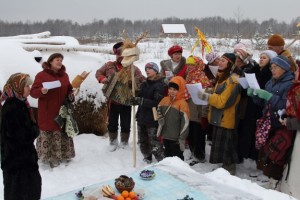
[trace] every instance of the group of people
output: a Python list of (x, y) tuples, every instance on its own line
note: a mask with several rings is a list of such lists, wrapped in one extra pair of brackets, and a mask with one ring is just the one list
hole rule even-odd
[[(208, 162), (213, 163), (221, 163), (223, 168), (227, 170), (232, 174), (236, 174), (236, 164), (241, 163), (246, 159), (251, 159), (257, 162), (257, 171), (249, 175), (270, 182), (270, 187), (274, 188), (274, 182), (281, 180), (284, 167), (273, 163), (261, 163), (263, 155), (263, 147), (279, 128), (286, 127), (293, 130), (297, 130), (297, 124), (300, 120), (295, 113), (300, 113), (299, 108), (292, 103), (299, 104), (298, 96), (295, 100), (293, 94), (300, 92), (296, 91), (291, 92), (290, 89), (296, 90), (299, 81), (298, 77), (299, 69), (289, 50), (284, 48), (285, 42), (282, 36), (274, 33), (268, 40), (266, 50), (261, 51), (258, 63), (253, 58), (252, 50), (242, 43), (236, 44), (231, 52), (227, 52), (220, 56), (215, 52), (208, 53), (205, 57), (207, 64), (199, 57), (192, 55), (186, 58), (182, 56), (183, 48), (177, 44), (168, 49), (169, 59), (160, 61), (160, 68), (155, 62), (150, 62), (145, 65), (146, 81), (142, 80), (140, 71), (135, 66), (135, 81), (141, 83), (139, 87), (135, 87), (135, 95), (131, 95), (129, 103), (125, 105), (108, 97), (109, 108), (109, 116), (108, 129), (110, 140), (110, 150), (114, 151), (119, 147), (124, 148), (122, 137), (124, 124), (129, 124), (128, 119), (130, 115), (128, 110), (126, 119), (122, 119), (122, 109), (117, 115), (113, 115), (115, 106), (126, 106), (130, 111), (130, 106), (138, 106), (136, 117), (138, 129), (138, 143), (145, 162), (149, 163), (153, 162), (153, 156), (158, 161), (170, 156), (177, 156), (184, 160), (183, 152), (187, 147), (191, 151), (193, 160), (190, 165), (206, 161), (205, 155), (205, 148), (206, 140), (211, 140), (211, 150)], [(113, 62), (107, 63), (97, 71), (96, 77), (100, 83), (105, 83), (111, 71), (117, 72), (121, 69), (123, 53), (119, 53), (113, 67), (106, 67)], [(271, 114), (271, 124), (267, 129), (266, 139), (259, 145), (262, 139), (257, 136), (258, 127), (256, 121), (266, 116), (267, 111)], [(185, 84), (201, 83), (203, 89), (198, 94), (198, 98), (208, 103), (199, 106), (193, 102)], [(238, 79), (244, 77), (246, 73), (255, 74), (260, 89), (248, 88), (243, 88)], [(120, 145), (117, 139), (118, 115), (121, 115), (121, 136)], [(281, 120), (278, 111), (286, 110), (288, 118)], [(118, 52), (122, 50), (123, 46), (118, 43)], [(294, 108), (294, 113), (290, 112), (290, 107)], [(125, 144), (128, 145), (128, 136)], [(123, 85), (128, 88), (128, 83)], [(114, 124), (114, 129), (110, 128)]]
[[(182, 56), (183, 48), (177, 44), (168, 49), (169, 59), (160, 61), (160, 68), (155, 62), (150, 62), (145, 65), (145, 78), (139, 68), (134, 65), (134, 61), (138, 60), (140, 52), (136, 45), (131, 42), (125, 41), (117, 43), (113, 46), (113, 51), (116, 56), (116, 60), (105, 63), (96, 73), (96, 80), (103, 85), (103, 92), (107, 98), (108, 120), (109, 151), (113, 152), (120, 148), (127, 148), (130, 135), (132, 106), (139, 106), (136, 114), (138, 142), (144, 161), (149, 164), (153, 162), (153, 156), (158, 162), (167, 157), (176, 156), (184, 160), (183, 152), (189, 147), (193, 158), (191, 165), (206, 161), (205, 150), (206, 140), (212, 140), (209, 163), (221, 163), (223, 168), (227, 170), (234, 175), (236, 171), (236, 164), (242, 162), (246, 157), (257, 161), (259, 169), (268, 177), (278, 180), (282, 177), (283, 167), (272, 163), (268, 166), (259, 164), (262, 154), (261, 149), (266, 142), (258, 144), (256, 136), (257, 126), (256, 122), (268, 111), (271, 115), (271, 125), (268, 130), (269, 139), (278, 127), (284, 126), (292, 130), (299, 130), (300, 113), (299, 84), (299, 71), (288, 49), (284, 49), (284, 40), (281, 35), (275, 34), (268, 39), (268, 50), (261, 51), (259, 62), (255, 62), (252, 58), (252, 51), (243, 43), (236, 44), (232, 52), (225, 53), (221, 56), (215, 52), (211, 52), (206, 55), (207, 64), (199, 57), (192, 55), (186, 58)], [(34, 81), (26, 73), (17, 73), (10, 76), (5, 85), (1, 94), (1, 126), (1, 167), (3, 172), (4, 192), (4, 199), (40, 199), (42, 181), (38, 169), (38, 159), (53, 168), (64, 162), (69, 162), (75, 155), (74, 143), (72, 137), (68, 137), (55, 120), (60, 111), (61, 106), (67, 102), (71, 104), (74, 100), (73, 88), (63, 63), (63, 55), (59, 53), (53, 53), (42, 65), (43, 70), (36, 75)], [(242, 88), (238, 80), (247, 73), (254, 73), (261, 89)], [(202, 89), (198, 94), (198, 98), (206, 103), (202, 105), (195, 104), (188, 91), (186, 84), (201, 83)], [(37, 120), (27, 100), (28, 95), (38, 99), (38, 109)], [(58, 80), (62, 83), (60, 87), (50, 90), (44, 87), (43, 83)], [(286, 109), (287, 118), (279, 120), (276, 111)], [(119, 119), (120, 117), (120, 139), (118, 139)], [(290, 170), (295, 170), (295, 166), (291, 165)], [(279, 169), (272, 172), (273, 167)], [(291, 159), (297, 159), (293, 154)], [(298, 182), (294, 178), (290, 181)], [(300, 141), (298, 136), (295, 141)]]

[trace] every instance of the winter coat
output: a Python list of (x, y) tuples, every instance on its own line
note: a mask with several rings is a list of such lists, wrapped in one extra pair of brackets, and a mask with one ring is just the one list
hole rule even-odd
[(210, 105), (209, 109), (208, 118), (210, 124), (221, 127), (229, 129), (235, 129), (236, 127), (237, 115), (238, 104), (240, 100), (240, 87), (237, 80), (236, 76), (230, 76), (230, 77), (226, 79), (222, 82), (216, 84), (213, 94), (211, 94), (208, 100), (209, 105)]
[[(299, 188), (300, 182), (300, 176), (299, 172), (300, 160), (299, 154), (300, 154), (300, 110), (299, 106), (300, 104), (300, 83), (298, 82), (299, 83), (294, 83), (294, 85), (289, 90), (287, 98), (291, 100), (290, 102), (287, 102), (287, 107), (290, 106), (294, 107), (290, 109), (294, 112), (291, 112), (296, 116), (291, 116), (288, 107), (287, 110), (287, 114), (288, 116), (286, 120), (286, 125), (289, 130), (297, 130), (290, 162), (288, 167), (286, 167), (284, 173), (283, 172), (283, 177), (280, 188), (281, 191), (290, 195), (298, 199), (300, 199), (300, 192), (298, 188)], [(287, 176), (288, 170), (289, 170), (288, 178)]]
[(165, 71), (170, 71), (172, 72), (174, 76), (180, 76), (184, 78), (185, 80), (186, 74), (187, 65), (185, 64), (186, 62), (186, 58), (184, 57), (182, 57), (178, 65), (173, 69), (172, 63), (171, 59), (166, 60), (162, 60), (160, 63), (161, 69), (161, 74), (165, 76)]
[(270, 105), (271, 123), (273, 128), (279, 127), (281, 125), (278, 120), (277, 110), (281, 110), (286, 108), (286, 98), (288, 90), (289, 90), (293, 83), (292, 81), (294, 80), (294, 75), (292, 71), (286, 71), (280, 78), (276, 80), (272, 78), (267, 82), (265, 86), (265, 90), (273, 94), (270, 100), (268, 101), (263, 100), (256, 96), (253, 96), (253, 102), (257, 104), (262, 106), (262, 105), (266, 108), (267, 105)]
[[(64, 66), (56, 73), (52, 70), (50, 68), (45, 62), (43, 65), (44, 70), (38, 73), (35, 77), (35, 79), (31, 89), (30, 95), (34, 98), (38, 98), (38, 123), (40, 130), (47, 131), (60, 131), (60, 126), (59, 128), (58, 124), (53, 120), (58, 116), (60, 108), (63, 104), (65, 99), (68, 95), (72, 94), (72, 86), (69, 80), (69, 77)], [(48, 93), (42, 95), (41, 89), (43, 88), (42, 83), (44, 82), (57, 81), (57, 80), (61, 82), (61, 87), (48, 90)]]
[[(101, 68), (96, 71), (96, 75), (95, 76), (99, 83), (105, 78), (107, 78), (116, 73), (121, 71), (123, 68), (123, 67), (119, 62), (115, 61), (114, 62), (110, 61), (106, 63), (101, 67)], [(142, 74), (139, 68), (133, 65), (134, 69), (135, 69), (134, 73), (136, 89), (137, 91), (139, 90), (141, 85), (146, 79)], [(128, 88), (125, 88), (127, 92), (132, 90), (129, 87), (131, 87), (131, 83), (129, 82), (128, 82)], [(113, 103), (118, 104), (120, 104), (114, 101), (113, 102)], [(132, 77), (128, 78), (131, 82), (131, 78)], [(123, 87), (122, 88), (123, 90)]]
[[(188, 105), (184, 98), (185, 84), (185, 82), (183, 78), (179, 76), (174, 76), (170, 81), (170, 82), (174, 82), (179, 86), (179, 90), (176, 97), (174, 101), (172, 102), (170, 97), (168, 96), (163, 98), (160, 102), (158, 106), (158, 111), (163, 115), (166, 113), (165, 117), (165, 123), (161, 132), (164, 139), (172, 140), (174, 141), (185, 140), (188, 135), (189, 119), (190, 113)], [(172, 105), (171, 106), (167, 113), (166, 111), (170, 105)]]
[[(120, 71), (123, 67), (119, 62), (115, 61), (114, 62), (110, 61), (106, 63), (101, 67), (101, 68), (96, 71), (96, 75), (95, 76), (98, 81), (99, 82), (100, 82), (105, 78), (107, 78), (115, 73)], [(145, 81), (145, 77), (142, 74), (139, 68), (135, 66), (134, 65), (135, 71), (134, 70), (135, 83), (136, 83), (138, 88), (140, 88), (140, 85)]]
[(32, 121), (29, 110), (25, 102), (15, 98), (7, 98), (2, 109), (2, 121), (0, 138), (1, 144), (1, 166), (3, 173), (4, 195), (4, 200), (14, 200), (18, 199), (29, 200), (38, 200), (41, 196), (41, 187), (42, 183), (40, 173), (39, 174), (38, 157), (37, 152), (34, 145), (34, 141), (37, 137), (39, 133), (39, 129), (35, 122)]
[(155, 80), (150, 80), (148, 79), (144, 82), (141, 85), (139, 94), (137, 96), (143, 98), (143, 104), (138, 107), (138, 111), (137, 112), (136, 117), (138, 124), (145, 125), (149, 127), (157, 127), (157, 121), (154, 121), (152, 109), (153, 107), (157, 107), (158, 104), (164, 96), (167, 86), (164, 81), (164, 78), (162, 77), (158, 74), (154, 79)]
[(35, 138), (39, 135), (39, 130), (37, 125), (31, 120), (30, 113), (26, 104), (26, 103), (16, 98), (7, 98), (3, 106), (1, 116), (2, 120), (1, 131), (1, 166), (2, 170), (11, 173), (15, 173), (19, 171), (25, 171), (30, 172), (38, 170), (38, 166), (37, 162), (38, 158), (34, 143)]

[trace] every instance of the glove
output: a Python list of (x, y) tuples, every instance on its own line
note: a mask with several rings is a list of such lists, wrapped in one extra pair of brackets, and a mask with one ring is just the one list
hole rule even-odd
[(261, 89), (255, 89), (255, 91), (254, 91), (258, 96), (258, 97), (267, 101), (269, 101), (273, 95), (273, 94), (265, 90)]
[(251, 97), (254, 95), (254, 93), (253, 95), (254, 89), (252, 88), (248, 88), (247, 91), (247, 95)]
[(203, 91), (199, 91), (198, 96), (201, 100), (208, 101), (208, 100), (210, 96), (210, 94), (205, 92), (202, 90)]
[(182, 152), (185, 150), (185, 140), (183, 140), (179, 139), (179, 143), (180, 149)]
[(131, 105), (142, 105), (143, 103), (143, 98), (139, 97), (135, 97), (131, 98), (130, 102), (131, 100)]

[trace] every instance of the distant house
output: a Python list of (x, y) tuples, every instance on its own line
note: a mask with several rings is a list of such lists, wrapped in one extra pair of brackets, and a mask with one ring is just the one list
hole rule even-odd
[(181, 37), (187, 34), (187, 32), (184, 24), (162, 24), (161, 32), (160, 33), (160, 37), (171, 37), (176, 38)]

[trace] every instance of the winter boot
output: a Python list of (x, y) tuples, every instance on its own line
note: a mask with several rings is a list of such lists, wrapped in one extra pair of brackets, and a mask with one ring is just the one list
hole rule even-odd
[(235, 175), (236, 171), (236, 164), (232, 163), (233, 164), (223, 164), (222, 167), (223, 168), (228, 171), (231, 175)]
[(151, 164), (152, 162), (152, 155), (146, 157), (142, 160), (147, 164)]
[(128, 133), (121, 133), (121, 138), (120, 147), (124, 149), (125, 148), (128, 146), (128, 142), (130, 134)]
[(110, 142), (109, 147), (109, 151), (112, 152), (116, 150), (118, 146), (118, 138), (117, 140), (118, 133), (115, 133), (109, 132), (109, 138)]

